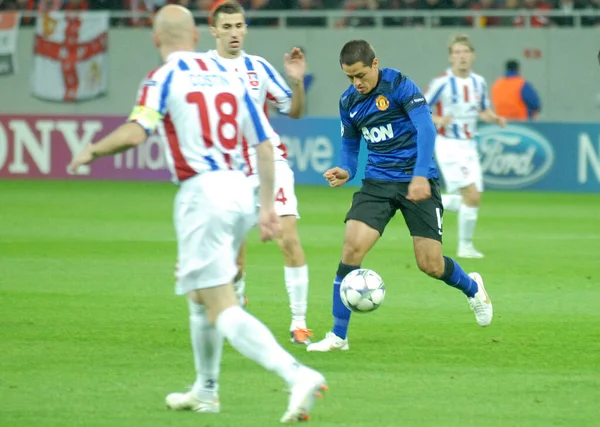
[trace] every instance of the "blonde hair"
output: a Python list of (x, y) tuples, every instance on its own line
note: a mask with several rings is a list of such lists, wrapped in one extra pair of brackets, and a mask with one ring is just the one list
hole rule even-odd
[(464, 34), (456, 34), (451, 40), (448, 46), (449, 52), (451, 55), (454, 45), (459, 44), (463, 44), (467, 46), (472, 52), (475, 52), (475, 49), (468, 35)]

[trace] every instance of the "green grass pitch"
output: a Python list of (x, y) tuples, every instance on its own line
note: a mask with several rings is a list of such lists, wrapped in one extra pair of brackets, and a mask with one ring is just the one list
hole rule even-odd
[[(331, 389), (316, 406), (311, 423), (320, 426), (499, 427), (600, 426), (600, 204), (598, 196), (486, 192), (477, 231), (477, 247), (486, 254), (486, 259), (460, 261), (466, 271), (480, 271), (495, 305), (495, 319), (489, 328), (479, 328), (462, 293), (420, 273), (415, 266), (410, 237), (399, 214), (362, 265), (380, 273), (387, 285), (387, 299), (377, 312), (352, 316), (349, 353), (312, 354), (288, 342), (289, 310), (284, 286), (281, 255), (273, 243), (261, 244), (254, 230), (249, 238), (247, 291), (250, 303), (247, 309), (267, 324), (284, 346), (304, 362), (324, 372)], [(276, 426), (288, 402), (281, 380), (225, 346), (221, 382), (222, 414), (175, 413), (165, 410), (164, 398), (169, 392), (185, 390), (195, 377), (189, 340), (187, 305), (172, 292), (176, 248), (171, 216), (175, 187), (169, 184), (97, 182), (44, 182), (0, 181), (0, 427), (51, 427)], [(309, 325), (319, 340), (331, 326), (331, 284), (339, 259), (344, 228), (342, 221), (354, 189), (298, 188), (301, 214), (300, 231), (310, 268)], [(456, 214), (445, 215), (445, 253), (454, 256), (456, 246)]]

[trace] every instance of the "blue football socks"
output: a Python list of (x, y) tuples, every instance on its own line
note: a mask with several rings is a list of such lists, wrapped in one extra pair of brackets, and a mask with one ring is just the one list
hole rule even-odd
[(340, 286), (343, 279), (346, 275), (352, 271), (360, 268), (360, 266), (350, 266), (340, 262), (333, 285), (332, 312), (334, 319), (334, 325), (332, 331), (335, 335), (343, 339), (346, 339), (351, 313), (351, 312), (343, 303), (340, 296)]
[(450, 286), (454, 287), (462, 291), (467, 297), (472, 298), (478, 292), (478, 285), (473, 279), (469, 277), (456, 261), (448, 257), (444, 256), (445, 266), (444, 272), (440, 279)]

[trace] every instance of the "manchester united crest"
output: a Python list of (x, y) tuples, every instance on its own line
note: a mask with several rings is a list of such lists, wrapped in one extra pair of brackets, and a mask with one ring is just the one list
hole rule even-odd
[(383, 95), (379, 95), (376, 99), (375, 104), (376, 102), (376, 106), (380, 111), (384, 111), (388, 109), (389, 105), (389, 100)]

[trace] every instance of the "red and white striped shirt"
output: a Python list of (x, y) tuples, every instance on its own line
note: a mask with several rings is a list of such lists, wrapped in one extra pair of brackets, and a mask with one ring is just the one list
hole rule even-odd
[(452, 116), (452, 121), (448, 126), (438, 126), (438, 134), (457, 139), (473, 139), (477, 133), (477, 125), (479, 112), (489, 109), (490, 105), (487, 83), (483, 77), (474, 73), (465, 78), (456, 77), (449, 68), (444, 74), (432, 80), (424, 95), (434, 114), (441, 116)]
[[(285, 80), (280, 74), (270, 63), (260, 56), (250, 55), (242, 51), (240, 56), (231, 59), (219, 56), (216, 50), (211, 50), (206, 53), (212, 60), (212, 66), (219, 70), (236, 73), (246, 84), (251, 96), (267, 115), (267, 102), (273, 103), (282, 114), (287, 114), (291, 111), (292, 101), (292, 92)], [(285, 146), (277, 135), (272, 141), (275, 148), (275, 160), (282, 160), (287, 158), (287, 151)], [(251, 174), (256, 173), (256, 156), (255, 151), (250, 145), (245, 153), (250, 169)]]
[(169, 56), (164, 64), (150, 73), (140, 86), (137, 105), (128, 120), (138, 123), (150, 134), (157, 128), (162, 136), (168, 163), (176, 183), (198, 174), (219, 170), (240, 170), (248, 174), (248, 167), (244, 157), (242, 138), (251, 147), (274, 137), (274, 132), (263, 112), (258, 108), (244, 84), (236, 75), (219, 71), (208, 71), (206, 53), (174, 52)]

